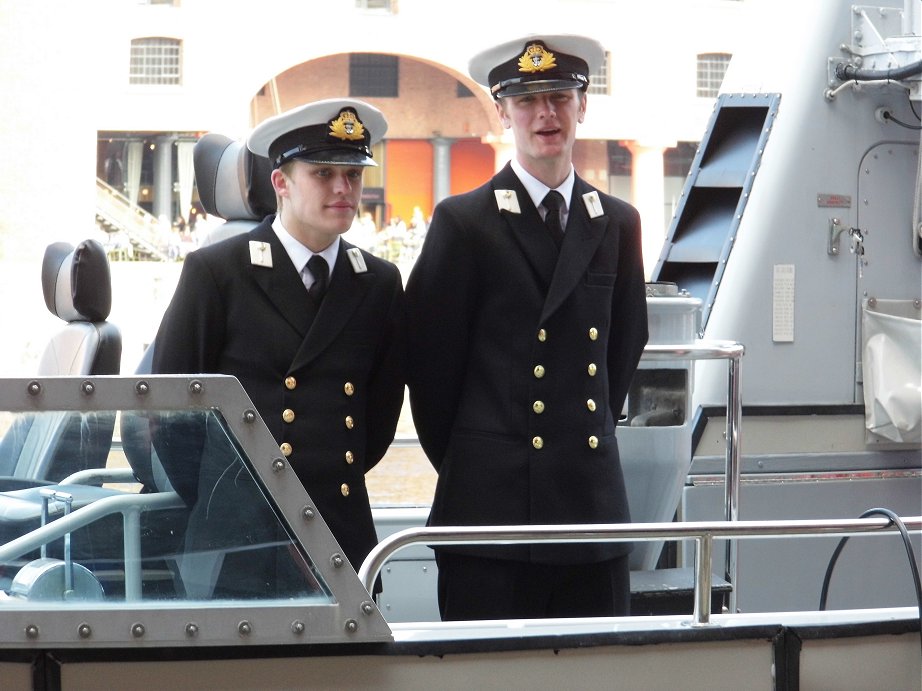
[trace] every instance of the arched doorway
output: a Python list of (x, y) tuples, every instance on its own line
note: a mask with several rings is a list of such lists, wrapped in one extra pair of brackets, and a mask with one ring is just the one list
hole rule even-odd
[(318, 99), (345, 97), (360, 98), (381, 109), (389, 122), (386, 138), (374, 153), (380, 167), (366, 171), (363, 205), (372, 215), (380, 228), (395, 216), (409, 221), (417, 207), (428, 219), (435, 204), (445, 196), (469, 190), (487, 180), (495, 170), (494, 148), (482, 142), (482, 138), (500, 133), (491, 100), (468, 78), (440, 65), (406, 56), (374, 53), (348, 53), (321, 57), (289, 68), (266, 83), (251, 101), (251, 124), (255, 125), (270, 116)]

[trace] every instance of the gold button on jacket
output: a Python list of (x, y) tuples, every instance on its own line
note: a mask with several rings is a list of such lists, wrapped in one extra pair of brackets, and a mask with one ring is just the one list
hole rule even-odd
[(341, 493), (344, 497), (348, 497), (350, 493), (350, 489), (348, 484), (344, 483), (340, 487)]
[(284, 422), (289, 423), (293, 422), (295, 418), (295, 414), (293, 410), (289, 409), (285, 409), (282, 414), (282, 418)]
[(588, 399), (586, 404), (589, 411), (592, 412), (596, 411), (597, 407), (595, 401), (592, 399)]
[(589, 437), (588, 442), (589, 447), (593, 449), (597, 448), (599, 444), (599, 441), (597, 437), (593, 435)]
[(347, 450), (345, 454), (345, 460), (347, 464), (352, 464), (354, 461), (354, 455), (352, 451)]
[(294, 390), (297, 386), (297, 382), (296, 377), (290, 376), (284, 380), (284, 384), (286, 388), (290, 390)]
[(538, 335), (537, 335), (539, 342), (545, 342), (547, 339), (547, 334), (546, 330), (543, 328), (538, 331)]
[(346, 416), (345, 421), (345, 425), (347, 429), (353, 429), (355, 424), (354, 420), (352, 416)]
[(593, 327), (589, 329), (589, 336), (590, 340), (594, 341), (598, 339), (598, 335), (599, 335), (598, 329), (594, 327)]
[(344, 391), (347, 396), (352, 396), (354, 393), (355, 389), (354, 385), (350, 382), (346, 382), (344, 386)]
[(290, 456), (292, 452), (292, 447), (290, 443), (286, 442), (280, 445), (280, 450), (282, 454), (286, 457)]
[(538, 400), (533, 403), (533, 411), (537, 414), (542, 414), (545, 409), (545, 405), (543, 401)]
[(535, 449), (539, 449), (543, 448), (544, 442), (541, 436), (535, 436), (532, 441), (533, 446)]
[(534, 367), (534, 374), (535, 378), (543, 378), (545, 374), (545, 369), (543, 365), (538, 365)]
[(590, 363), (587, 369), (589, 376), (595, 376), (597, 372), (597, 365), (594, 363)]

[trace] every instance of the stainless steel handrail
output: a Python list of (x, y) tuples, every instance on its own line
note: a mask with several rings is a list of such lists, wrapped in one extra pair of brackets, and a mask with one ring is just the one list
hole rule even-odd
[(112, 514), (121, 513), (123, 522), (123, 544), (125, 567), (125, 601), (141, 600), (141, 579), (140, 512), (177, 508), (181, 508), (186, 505), (175, 491), (147, 494), (124, 493), (102, 498), (67, 514), (52, 522), (43, 525), (0, 546), (0, 564), (20, 558), (25, 554)]
[[(737, 521), (739, 517), (739, 503), (741, 468), (740, 455), (740, 428), (742, 416), (741, 385), (741, 361), (745, 351), (741, 343), (727, 341), (715, 341), (681, 345), (646, 345), (642, 357), (643, 361), (728, 359), (728, 378), (726, 428), (725, 499), (725, 521)], [(726, 546), (725, 563), (725, 578), (733, 586), (728, 599), (730, 611), (736, 611), (738, 571), (738, 547), (732, 539)]]
[[(540, 525), (480, 526), (411, 528), (396, 532), (381, 541), (369, 554), (358, 571), (358, 576), (370, 593), (383, 565), (398, 551), (416, 544), (435, 546), (466, 544), (523, 544), (547, 542), (564, 543), (642, 541), (669, 539), (695, 539), (697, 544), (694, 586), (694, 602), (693, 625), (702, 626), (710, 623), (711, 584), (711, 544), (714, 539), (769, 538), (792, 535), (803, 536), (841, 536), (864, 533), (892, 533), (899, 529), (886, 518), (830, 519), (751, 521), (725, 521), (670, 523)], [(913, 531), (922, 530), (922, 515), (901, 519), (906, 528)]]
[[(743, 344), (730, 341), (700, 341), (689, 344), (646, 344), (641, 359), (645, 361), (709, 360), (728, 359), (728, 386), (727, 391), (725, 489), (725, 521), (738, 522), (741, 467), (740, 456), (740, 427), (742, 415), (741, 388), (741, 360), (745, 351)], [(735, 612), (737, 597), (738, 563), (738, 547), (731, 539), (726, 546), (724, 576), (732, 586), (728, 599), (729, 609)], [(703, 548), (708, 550), (708, 559), (710, 563), (710, 541), (702, 539), (698, 543), (697, 556)], [(710, 604), (709, 598), (707, 603), (708, 609)]]

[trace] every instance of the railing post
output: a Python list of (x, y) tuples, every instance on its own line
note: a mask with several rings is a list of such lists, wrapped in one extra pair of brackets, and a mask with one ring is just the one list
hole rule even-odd
[[(741, 469), (739, 439), (739, 430), (742, 413), (740, 380), (741, 352), (728, 357), (728, 388), (726, 428), (725, 507), (725, 519), (732, 522), (739, 521), (739, 500)], [(726, 551), (725, 578), (731, 585), (728, 601), (729, 612), (736, 612), (738, 571), (738, 545), (736, 539), (727, 540)]]
[(126, 601), (140, 601), (142, 597), (142, 558), (140, 544), (140, 508), (132, 507), (123, 511), (123, 540), (124, 562), (125, 594)]
[(703, 534), (695, 539), (696, 544), (695, 563), (694, 598), (693, 626), (701, 626), (709, 624), (711, 609), (711, 581), (713, 537), (709, 534)]

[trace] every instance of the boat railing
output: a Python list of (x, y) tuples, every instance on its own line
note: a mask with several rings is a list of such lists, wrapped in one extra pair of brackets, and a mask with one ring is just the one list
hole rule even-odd
[[(724, 518), (728, 521), (737, 521), (739, 516), (740, 471), (740, 426), (742, 414), (740, 375), (744, 346), (738, 342), (726, 341), (698, 341), (687, 344), (647, 344), (642, 354), (642, 361), (728, 360), (727, 395), (725, 477), (725, 505)], [(729, 597), (729, 606), (732, 612), (736, 607), (736, 587), (738, 568), (736, 543), (732, 540), (728, 542), (725, 556), (724, 577), (731, 586)], [(414, 443), (405, 440), (402, 445), (410, 445)], [(552, 529), (550, 525), (541, 530)], [(390, 544), (388, 539), (381, 544)], [(583, 530), (587, 526), (578, 526)], [(484, 538), (488, 543), (491, 538)]]
[[(739, 517), (739, 500), (741, 475), (740, 430), (742, 415), (741, 386), (741, 361), (744, 354), (744, 346), (738, 342), (724, 341), (703, 342), (699, 341), (691, 344), (679, 345), (647, 344), (642, 355), (642, 360), (648, 361), (693, 360), (727, 360), (727, 408), (725, 434), (726, 443), (725, 454), (725, 501), (724, 520), (737, 521)], [(732, 586), (728, 599), (731, 612), (736, 610), (738, 570), (738, 549), (735, 541), (730, 540), (726, 547), (724, 577)]]
[[(43, 525), (0, 546), (0, 563), (10, 562), (38, 549), (43, 548), (54, 540), (65, 539), (73, 532), (96, 522), (110, 515), (121, 514), (123, 526), (123, 554), (125, 567), (126, 601), (137, 601), (142, 599), (142, 567), (140, 514), (144, 511), (184, 508), (185, 504), (176, 492), (168, 491), (148, 494), (125, 493), (104, 497), (70, 512), (54, 521)], [(118, 482), (130, 481), (130, 471), (107, 472), (103, 469), (76, 473), (67, 479), (89, 481), (98, 477)], [(56, 498), (67, 494), (60, 491)], [(63, 483), (59, 488), (67, 488)]]
[[(900, 528), (888, 518), (858, 518), (854, 519), (767, 520), (667, 523), (536, 525), (434, 527), (405, 529), (392, 534), (380, 542), (370, 553), (358, 571), (359, 578), (370, 593), (383, 566), (396, 552), (412, 545), (423, 544), (428, 546), (506, 544), (611, 542), (691, 539), (695, 541), (694, 592), (693, 626), (711, 625), (711, 584), (713, 540), (720, 539), (732, 542), (741, 539), (776, 538), (790, 536), (844, 536), (866, 533), (895, 533)], [(922, 530), (922, 515), (901, 519), (905, 529), (913, 531)]]

